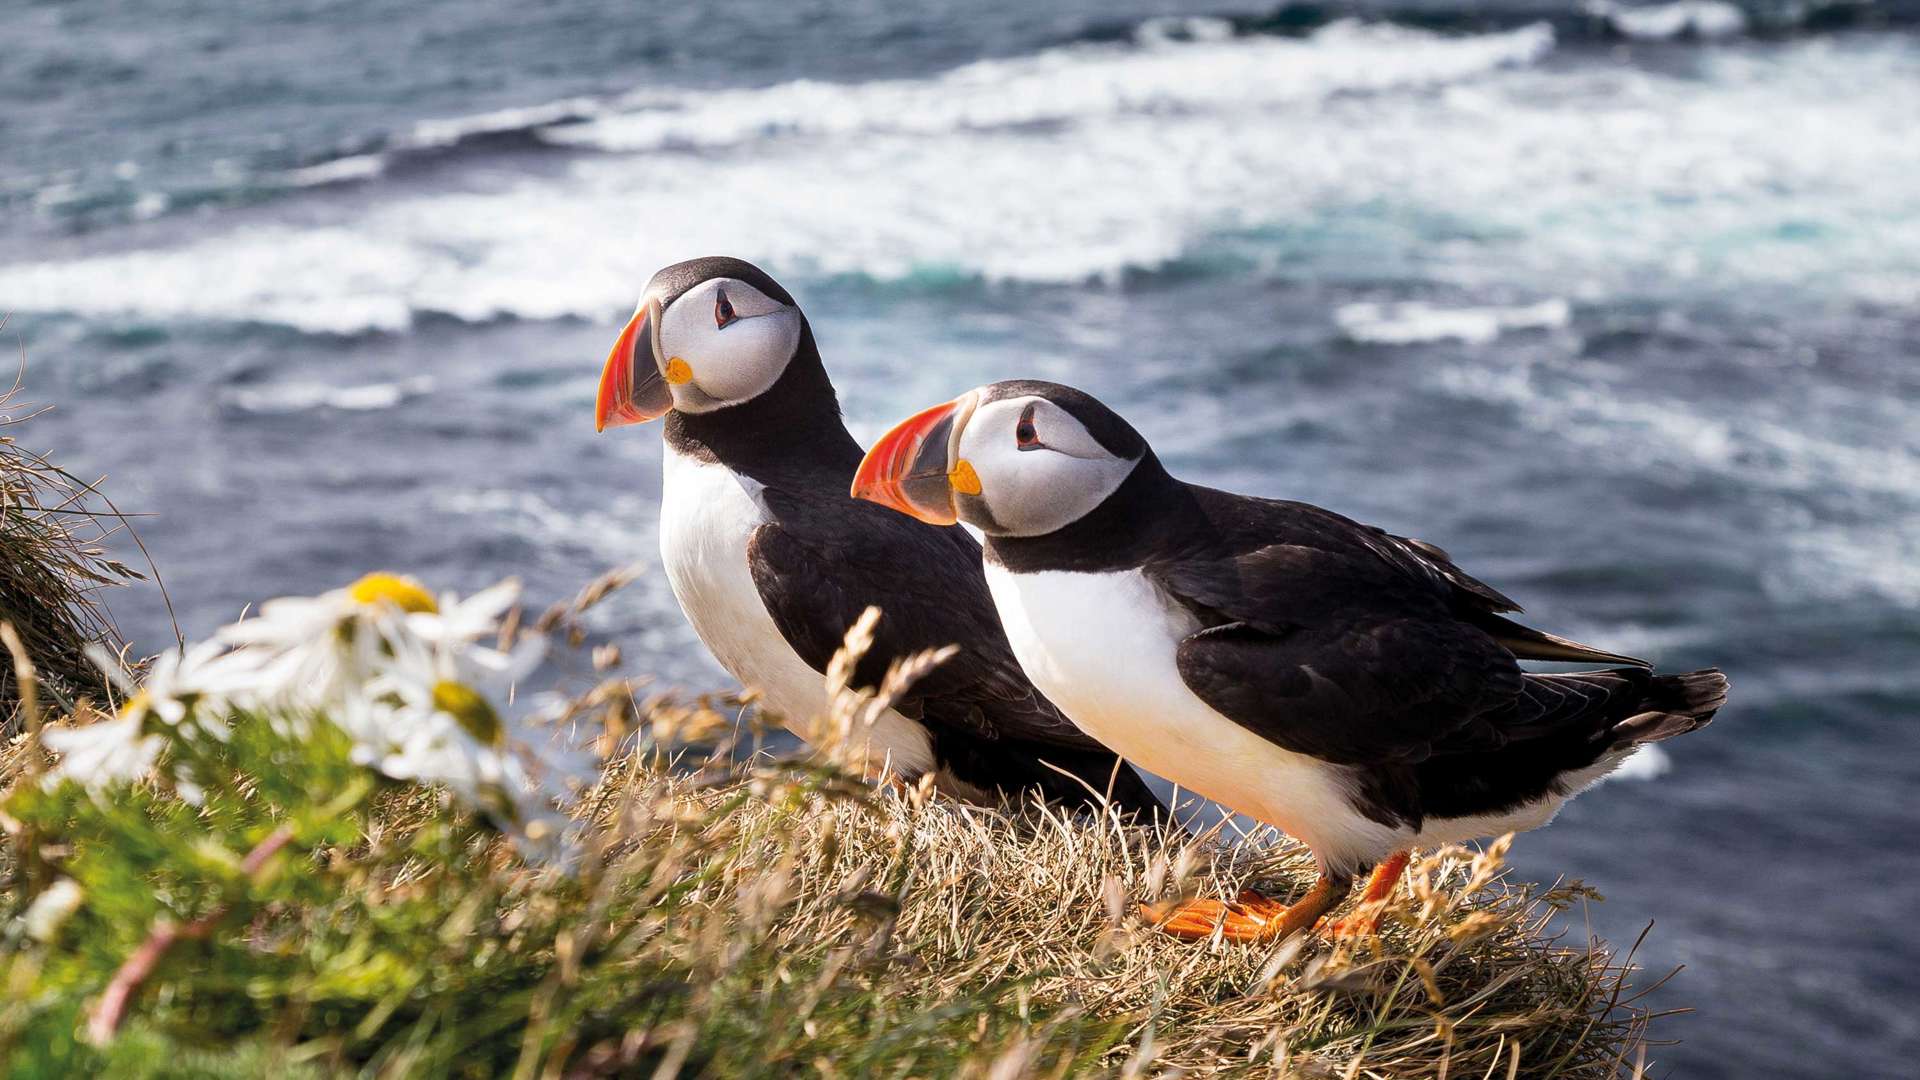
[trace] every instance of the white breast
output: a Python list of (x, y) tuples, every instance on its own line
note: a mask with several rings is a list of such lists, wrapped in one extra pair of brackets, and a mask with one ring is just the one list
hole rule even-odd
[(1367, 863), (1394, 850), (1407, 834), (1365, 818), (1349, 799), (1350, 778), (1342, 768), (1285, 750), (1214, 711), (1188, 689), (1177, 671), (1174, 654), (1179, 640), (1200, 627), (1189, 613), (1171, 604), (1138, 570), (1092, 574), (1060, 572), (1012, 573), (989, 561), (986, 576), (1014, 652), (1030, 679), (1082, 730), (1123, 757), (1195, 793), (1278, 828), (1310, 845), (1323, 862), (1343, 866)]
[[(823, 678), (793, 652), (766, 609), (748, 568), (747, 545), (754, 530), (769, 519), (756, 483), (722, 466), (679, 454), (669, 446), (664, 455), (664, 484), (660, 531), (661, 555), (667, 578), (684, 614), (720, 664), (740, 682), (761, 692), (765, 703), (799, 737), (813, 742), (813, 724), (826, 713), (827, 700)], [(921, 725), (890, 711), (875, 725), (868, 749), (868, 768), (874, 771), (888, 764), (910, 777), (931, 769), (934, 761), (929, 738)]]

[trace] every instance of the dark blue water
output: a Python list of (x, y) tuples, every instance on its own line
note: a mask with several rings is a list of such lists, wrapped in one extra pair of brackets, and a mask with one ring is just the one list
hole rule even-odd
[[(1735, 701), (1714, 727), (1584, 798), (1517, 848), (1524, 874), (1582, 876), (1610, 898), (1589, 913), (1596, 932), (1621, 942), (1656, 920), (1642, 961), (1687, 969), (1660, 999), (1698, 1012), (1661, 1023), (1660, 1068), (1688, 1076), (1897, 1076), (1920, 1054), (1920, 807), (1920, 182), (1920, 51), (1910, 7), (1866, 4), (1803, 15), (1702, 4), (1602, 17), (1542, 2), (1467, 9), (1430, 2), (1366, 21), (1158, 2), (785, 4), (226, 3), (0, 3), (0, 305), (29, 353), (33, 395), (59, 405), (29, 433), (134, 510), (190, 635), (201, 635), (263, 596), (324, 588), (382, 566), (462, 589), (516, 574), (543, 598), (653, 551), (659, 451), (651, 430), (591, 433), (598, 362), (651, 270), (682, 257), (729, 251), (767, 264), (806, 305), (857, 434), (867, 438), (910, 409), (988, 380), (1028, 374), (1081, 384), (1126, 411), (1179, 473), (1226, 487), (1314, 501), (1442, 544), (1552, 629), (1679, 668), (1719, 664), (1734, 677)], [(671, 686), (722, 685), (655, 576), (598, 611), (596, 627)], [(118, 620), (148, 650), (172, 636), (157, 594), (116, 597)]]

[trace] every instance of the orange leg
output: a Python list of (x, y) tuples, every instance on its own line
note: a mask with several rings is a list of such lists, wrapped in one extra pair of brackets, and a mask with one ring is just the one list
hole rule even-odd
[(1281, 940), (1309, 927), (1339, 902), (1346, 892), (1346, 883), (1322, 875), (1305, 895), (1289, 906), (1250, 890), (1244, 891), (1232, 902), (1196, 899), (1168, 905), (1141, 904), (1141, 916), (1150, 924), (1174, 936), (1189, 940), (1206, 940), (1218, 929), (1225, 940), (1249, 942)]
[(1376, 866), (1361, 899), (1359, 909), (1349, 917), (1329, 922), (1326, 928), (1333, 935), (1363, 935), (1376, 933), (1381, 912), (1380, 905), (1389, 898), (1408, 864), (1411, 852), (1401, 851), (1393, 854)]

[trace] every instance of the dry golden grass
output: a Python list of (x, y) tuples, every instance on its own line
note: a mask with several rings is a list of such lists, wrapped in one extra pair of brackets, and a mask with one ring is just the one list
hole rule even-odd
[[(1096, 1069), (1116, 1076), (1243, 1075), (1326, 1077), (1602, 1077), (1639, 1075), (1651, 1012), (1630, 983), (1635, 970), (1598, 943), (1563, 946), (1549, 930), (1554, 912), (1591, 898), (1578, 884), (1545, 889), (1508, 882), (1503, 870), (1507, 839), (1479, 851), (1451, 848), (1418, 857), (1381, 913), (1380, 934), (1346, 938), (1305, 935), (1270, 945), (1180, 942), (1142, 923), (1137, 902), (1177, 896), (1230, 896), (1249, 886), (1286, 899), (1303, 894), (1314, 878), (1311, 855), (1292, 841), (1253, 843), (1031, 806), (986, 809), (899, 787), (868, 788), (833, 767), (843, 750), (742, 770), (722, 748), (698, 771), (653, 751), (616, 762), (580, 812), (608, 842), (645, 849), (678, 844), (678, 879), (700, 882), (687, 899), (709, 928), (711, 954), (725, 955), (739, 932), (776, 954), (809, 955), (829, 946), (829, 965), (876, 965), (877, 985), (908, 986), (918, 1001), (972, 1000), (1011, 984), (1025, 1007), (1056, 1022), (1108, 1021), (1124, 1031)], [(1073, 1057), (1055, 1054), (1047, 1021), (1036, 1019), (1028, 1036), (970, 1061), (964, 1072), (998, 1078), (1053, 1073)], [(929, 657), (905, 664), (876, 695), (847, 688), (844, 661), (829, 676), (838, 746), (846, 746)], [(655, 746), (730, 730), (733, 723), (707, 709), (676, 709), (655, 703), (643, 712)], [(848, 636), (853, 655), (866, 647), (868, 621)]]
[[(735, 920), (763, 930), (765, 946), (798, 954), (837, 941), (851, 956), (880, 957), (931, 999), (959, 998), (996, 985), (1019, 984), (1039, 1012), (1067, 1011), (1125, 1024), (1124, 1048), (1103, 1064), (1117, 1075), (1246, 1075), (1372, 1077), (1601, 1077), (1633, 1074), (1650, 1013), (1629, 988), (1630, 970), (1601, 949), (1563, 947), (1546, 936), (1552, 909), (1583, 898), (1577, 887), (1543, 891), (1508, 883), (1502, 875), (1503, 842), (1478, 853), (1453, 848), (1417, 859), (1386, 909), (1379, 936), (1340, 940), (1304, 936), (1272, 946), (1179, 942), (1141, 923), (1134, 902), (1171, 894), (1229, 896), (1249, 885), (1291, 898), (1312, 884), (1312, 863), (1303, 848), (1286, 842), (1268, 851), (1033, 807), (1002, 813), (895, 790), (872, 795), (843, 782), (832, 797), (809, 793), (798, 808), (780, 769), (714, 784), (630, 761), (590, 807), (610, 832), (699, 829), (684, 872), (703, 878), (694, 902), (721, 926)], [(1017, 1046), (989, 1064), (994, 1076), (1028, 1075)], [(610, 821), (624, 803), (627, 822)]]

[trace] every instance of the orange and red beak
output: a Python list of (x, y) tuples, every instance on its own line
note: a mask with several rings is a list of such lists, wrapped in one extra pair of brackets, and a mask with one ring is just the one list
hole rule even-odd
[(933, 525), (952, 525), (958, 521), (956, 494), (980, 495), (980, 483), (971, 466), (959, 454), (960, 435), (978, 403), (978, 391), (972, 391), (954, 400), (923, 411), (900, 423), (880, 438), (867, 453), (855, 475), (851, 492), (854, 497), (872, 501)]
[(596, 430), (655, 420), (673, 407), (673, 399), (659, 362), (659, 333), (661, 306), (657, 299), (648, 299), (625, 326), (605, 362), (596, 401)]

